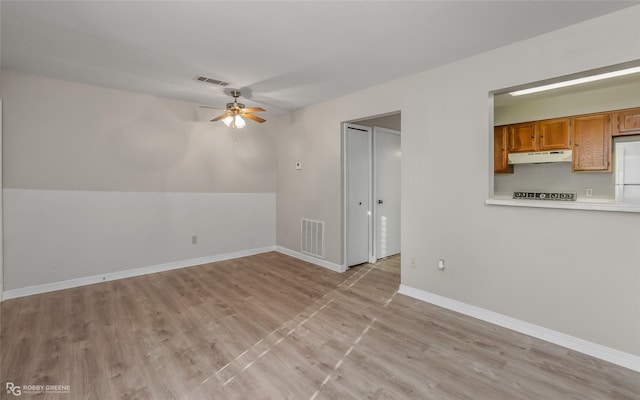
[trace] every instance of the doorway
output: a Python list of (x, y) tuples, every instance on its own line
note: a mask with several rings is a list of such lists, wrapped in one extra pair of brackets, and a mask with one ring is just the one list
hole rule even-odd
[(401, 155), (400, 146), (401, 142), (400, 113), (394, 113), (380, 117), (375, 117), (343, 124), (343, 165), (344, 255), (345, 265), (351, 267), (368, 262), (372, 263), (379, 259), (399, 254), (401, 245), (401, 211), (400, 201)]

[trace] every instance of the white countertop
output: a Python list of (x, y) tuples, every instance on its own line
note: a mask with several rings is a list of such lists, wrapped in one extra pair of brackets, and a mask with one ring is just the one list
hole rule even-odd
[(492, 205), (512, 206), (523, 207), (548, 208), (563, 209), (591, 210), (602, 211), (629, 212), (633, 212), (640, 213), (640, 203), (619, 203), (612, 199), (589, 199), (588, 201), (584, 199), (579, 199), (575, 201), (533, 200), (525, 200), (496, 196), (495, 198), (486, 200), (485, 204)]

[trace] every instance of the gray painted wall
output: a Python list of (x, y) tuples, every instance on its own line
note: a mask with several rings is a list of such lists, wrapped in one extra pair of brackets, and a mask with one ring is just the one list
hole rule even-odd
[[(3, 70), (4, 140), (4, 290), (10, 290), (174, 262), (209, 257), (275, 245), (275, 198), (276, 168), (274, 131), (251, 122), (240, 133), (209, 121), (213, 116), (199, 110), (195, 104)], [(234, 145), (235, 133), (239, 133), (238, 146)], [(197, 236), (197, 243), (192, 244), (192, 236)]]
[[(4, 289), (4, 244), (3, 246), (4, 240), (3, 234), (4, 228), (3, 216), (0, 211), (0, 301), (2, 301)], [(0, 95), (0, 188), (2, 185), (2, 163), (3, 165), (2, 157), (2, 153), (3, 131), (2, 127), (3, 125), (2, 118), (3, 120), (3, 103)], [(3, 196), (0, 192), (0, 210), (4, 209), (3, 208)], [(1, 86), (1, 76), (0, 79), (0, 94), (1, 92)]]
[(239, 144), (234, 146), (234, 132), (223, 125), (209, 122), (216, 110), (199, 110), (195, 104), (3, 70), (3, 84), (5, 141), (4, 162), (5, 166), (4, 187), (28, 189), (182, 192), (275, 192), (275, 141), (273, 133), (265, 126), (249, 123), (239, 134)]
[[(640, 214), (571, 210), (489, 206), (485, 202), (493, 188), (493, 166), (490, 157), (494, 122), (488, 94), (496, 90), (629, 61), (640, 58), (640, 6), (625, 10), (479, 55), (416, 75), (299, 110), (281, 118), (279, 128), (277, 202), (277, 244), (296, 250), (299, 248), (299, 222), (301, 217), (312, 217), (327, 221), (327, 260), (337, 263), (343, 263), (342, 245), (341, 122), (402, 110), (402, 284), (463, 302), (636, 355), (640, 353)], [(300, 174), (294, 170), (294, 161), (304, 160), (309, 167)], [(437, 270), (437, 260), (443, 258), (448, 264), (444, 273)], [(408, 262), (414, 256), (417, 264), (413, 269)]]

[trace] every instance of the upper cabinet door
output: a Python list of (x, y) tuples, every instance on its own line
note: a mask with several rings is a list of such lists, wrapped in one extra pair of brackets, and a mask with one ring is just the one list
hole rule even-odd
[(590, 172), (599, 171), (606, 172), (610, 171), (610, 156), (611, 152), (610, 145), (611, 141), (610, 118), (610, 114), (606, 113), (594, 114), (581, 117), (577, 117), (573, 119), (573, 139), (574, 143), (573, 160), (573, 170), (579, 172)]
[(509, 126), (508, 139), (509, 137), (509, 152), (525, 152), (536, 151), (536, 147), (535, 122), (524, 122), (526, 123), (513, 124)]
[(537, 127), (538, 145), (539, 143), (538, 149), (541, 151), (570, 149), (570, 139), (569, 130), (570, 118), (560, 118), (558, 119), (544, 120), (539, 122)]
[(613, 129), (612, 136), (631, 135), (640, 134), (640, 108), (634, 108), (636, 109), (623, 110), (613, 114)]
[(513, 173), (513, 166), (508, 164), (507, 137), (508, 126), (495, 126), (494, 129), (494, 173)]

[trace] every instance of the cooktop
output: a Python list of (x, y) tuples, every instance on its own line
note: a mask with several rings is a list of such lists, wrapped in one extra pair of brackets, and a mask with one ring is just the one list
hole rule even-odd
[(536, 200), (547, 200), (570, 201), (576, 201), (576, 193), (556, 192), (533, 192), (517, 191), (513, 193), (513, 199)]

